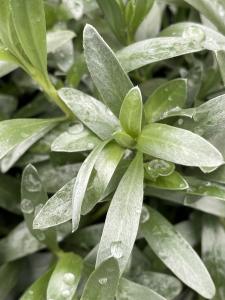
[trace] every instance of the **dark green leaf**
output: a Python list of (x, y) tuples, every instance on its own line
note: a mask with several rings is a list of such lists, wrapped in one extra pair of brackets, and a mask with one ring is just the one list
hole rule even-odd
[(1, 297), (2, 299), (6, 299), (6, 298), (11, 290), (12, 290), (17, 283), (19, 279), (19, 276), (21, 267), (21, 263), (19, 262), (10, 262), (12, 263), (5, 264), (0, 267), (0, 291)]

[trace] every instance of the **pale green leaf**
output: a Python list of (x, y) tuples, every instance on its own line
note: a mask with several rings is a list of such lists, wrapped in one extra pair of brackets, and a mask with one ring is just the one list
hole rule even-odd
[(103, 261), (112, 256), (118, 259), (121, 273), (123, 272), (129, 259), (136, 237), (138, 229), (141, 212), (143, 197), (143, 158), (141, 153), (138, 153), (129, 166), (121, 180), (111, 202), (107, 215), (104, 228), (99, 247), (96, 265), (98, 266)]
[(120, 281), (119, 287), (117, 292), (116, 299), (119, 300), (127, 299), (131, 300), (135, 300), (139, 299), (144, 300), (166, 300), (166, 298), (165, 298), (149, 288), (148, 288), (144, 286), (128, 280), (124, 278), (123, 277)]
[(212, 167), (221, 165), (224, 161), (222, 156), (218, 150), (211, 144), (207, 141), (201, 137), (187, 130), (182, 129), (163, 124), (156, 123), (152, 123), (144, 128), (139, 138), (138, 139), (137, 148), (144, 153), (156, 157), (179, 164), (191, 166), (207, 166)]
[(18, 38), (25, 53), (35, 68), (42, 72), (42, 74), (47, 76), (47, 62), (46, 29), (45, 18), (44, 5), (43, 0), (35, 0), (35, 2), (28, 0), (16, 1), (18, 0), (10, 0), (10, 3), (12, 11), (12, 15), (15, 28)]
[(114, 114), (118, 116), (122, 102), (128, 91), (132, 88), (132, 84), (130, 80), (122, 68), (115, 55), (108, 45), (105, 42), (95, 29), (95, 28), (90, 25), (86, 25), (84, 31), (84, 51), (86, 62), (92, 78), (103, 100), (107, 106), (111, 109)]
[(8, 153), (21, 143), (44, 130), (46, 130), (46, 128), (52, 128), (52, 126), (57, 124), (57, 119), (11, 119), (13, 120), (8, 120), (0, 122), (0, 159), (2, 158)]
[(120, 114), (119, 117), (122, 128), (130, 135), (135, 138), (139, 135), (141, 131), (142, 119), (142, 98), (141, 93), (138, 87), (133, 87), (127, 94), (124, 99), (120, 110)]
[(168, 113), (180, 110), (184, 107), (187, 96), (187, 81), (184, 79), (176, 79), (171, 81), (167, 82), (156, 89), (153, 94), (149, 96), (149, 97), (145, 103), (144, 107), (145, 117), (147, 122), (155, 122), (163, 118), (168, 115)]
[(21, 210), (23, 214), (28, 228), (33, 235), (41, 242), (47, 245), (52, 250), (58, 249), (56, 238), (56, 233), (53, 228), (48, 230), (42, 231), (33, 229), (33, 221), (37, 213), (46, 202), (48, 198), (47, 194), (40, 179), (37, 171), (32, 165), (28, 165), (24, 170), (22, 175), (21, 190)]
[(83, 201), (86, 191), (91, 174), (92, 171), (100, 153), (108, 142), (109, 141), (104, 141), (106, 142), (102, 142), (97, 146), (94, 149), (85, 160), (82, 165), (77, 175), (74, 186), (72, 198), (72, 226), (74, 232), (77, 228), (78, 228), (80, 219), (81, 209)]
[(101, 140), (90, 131), (88, 129), (84, 128), (82, 124), (75, 124), (77, 125), (70, 126), (67, 131), (58, 136), (54, 141), (51, 146), (51, 150), (53, 151), (60, 152), (74, 152), (89, 151), (93, 149), (96, 145), (100, 143)]
[(47, 299), (63, 300), (65, 299), (72, 300), (77, 288), (81, 275), (83, 267), (83, 263), (81, 258), (73, 253), (63, 253), (60, 257), (52, 274), (49, 281), (47, 289)]
[(119, 268), (117, 260), (114, 258), (109, 258), (109, 259), (101, 263), (94, 271), (90, 276), (85, 286), (84, 291), (82, 295), (81, 300), (113, 300), (116, 293), (117, 288), (119, 280)]
[(211, 278), (207, 270), (201, 260), (196, 253), (188, 243), (173, 227), (165, 218), (153, 209), (148, 207), (150, 217), (146, 222), (141, 224), (141, 230), (143, 235), (154, 252), (173, 273), (188, 286), (207, 299), (211, 299), (215, 293), (215, 288)]
[(78, 90), (69, 88), (63, 88), (58, 91), (60, 97), (82, 123), (83, 123), (98, 136), (102, 139), (106, 139), (110, 138), (113, 133), (119, 126), (119, 122), (117, 118), (113, 114), (103, 103), (88, 95)]
[(189, 186), (187, 182), (184, 178), (184, 177), (179, 174), (178, 172), (174, 171), (173, 173), (167, 176), (162, 176), (158, 177), (155, 181), (148, 181), (145, 183), (149, 186), (163, 189), (172, 190), (184, 190), (188, 188)]

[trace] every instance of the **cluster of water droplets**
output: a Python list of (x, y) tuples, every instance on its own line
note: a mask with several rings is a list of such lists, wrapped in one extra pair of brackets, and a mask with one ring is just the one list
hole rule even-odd
[[(75, 275), (73, 273), (69, 272), (68, 272), (63, 275), (63, 287), (60, 292), (61, 297), (67, 299), (72, 296), (73, 290), (73, 286), (75, 283)], [(50, 299), (47, 300), (56, 300), (52, 298)]]
[(110, 248), (111, 255), (117, 259), (119, 259), (123, 257), (123, 245), (121, 241), (115, 241), (111, 243)]

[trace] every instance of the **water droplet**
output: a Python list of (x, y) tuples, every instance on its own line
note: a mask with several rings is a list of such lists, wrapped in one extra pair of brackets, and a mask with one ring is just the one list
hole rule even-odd
[(81, 133), (84, 129), (84, 127), (82, 123), (81, 123), (79, 124), (78, 124), (71, 126), (68, 128), (68, 132), (72, 134), (77, 134)]
[(34, 211), (34, 207), (32, 201), (28, 199), (23, 199), (21, 202), (21, 210), (23, 213), (30, 214)]
[(183, 32), (183, 38), (191, 39), (192, 41), (196, 42), (200, 42), (200, 43), (204, 41), (205, 41), (205, 33), (202, 29), (197, 26), (188, 26)]
[(101, 278), (98, 280), (99, 284), (104, 285), (107, 283), (108, 279), (106, 278)]
[(118, 259), (123, 257), (123, 253), (122, 242), (120, 241), (115, 241), (117, 242), (112, 242), (110, 248), (110, 249), (112, 256)]
[(94, 144), (92, 143), (88, 143), (87, 146), (88, 149), (93, 149), (94, 148)]
[(65, 273), (63, 277), (63, 280), (66, 284), (71, 285), (74, 283), (75, 279), (75, 275), (72, 273), (68, 273), (70, 272), (66, 273)]
[(183, 125), (184, 121), (181, 117), (179, 120), (178, 118), (178, 125), (181, 125), (179, 126)]
[(168, 98), (168, 101), (172, 101), (173, 99), (170, 95)]
[(218, 9), (219, 16), (223, 18), (225, 15), (225, 9), (223, 5), (219, 4)]
[(142, 208), (140, 220), (140, 223), (144, 223), (148, 221), (150, 216), (148, 209), (144, 206)]
[(30, 173), (31, 174), (26, 175), (25, 180), (25, 186), (28, 191), (32, 192), (36, 192), (41, 190), (42, 186), (42, 185), (38, 177), (34, 174)]
[(62, 297), (66, 298), (71, 296), (71, 291), (68, 289), (66, 289), (61, 292)]

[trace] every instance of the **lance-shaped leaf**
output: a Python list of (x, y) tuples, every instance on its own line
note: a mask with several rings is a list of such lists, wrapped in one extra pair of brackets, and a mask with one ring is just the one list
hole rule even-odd
[(135, 138), (136, 137), (140, 134), (141, 130), (142, 120), (142, 98), (141, 93), (138, 87), (134, 87), (128, 92), (123, 101), (121, 108), (119, 117), (121, 125), (126, 132), (130, 135)]
[(123, 12), (120, 5), (118, 1), (112, 0), (105, 1), (103, 0), (97, 0), (98, 5), (99, 5), (102, 10), (107, 21), (112, 29), (112, 30), (119, 40), (120, 42), (124, 43), (126, 40), (126, 24)]
[(72, 227), (74, 232), (77, 229), (79, 225), (81, 209), (83, 201), (86, 191), (89, 180), (96, 161), (98, 157), (102, 150), (108, 142), (109, 141), (106, 141), (101, 143), (97, 146), (94, 149), (85, 160), (82, 165), (77, 175), (74, 186), (72, 198)]
[(47, 52), (49, 53), (53, 53), (60, 48), (64, 46), (76, 36), (74, 32), (69, 30), (58, 30), (56, 31), (51, 31), (47, 33)]
[(209, 28), (196, 23), (186, 22), (172, 25), (167, 28), (160, 33), (161, 37), (141, 41), (130, 45), (117, 52), (117, 57), (126, 71), (129, 72), (151, 63), (174, 57), (207, 49), (215, 51), (224, 50), (225, 44), (225, 39), (223, 35)]
[(75, 152), (88, 151), (93, 149), (96, 145), (100, 143), (101, 140), (89, 130), (85, 128), (82, 124), (75, 124), (77, 125), (70, 126), (66, 132), (64, 132), (55, 139), (51, 146), (51, 150), (54, 151), (59, 152)]
[(12, 13), (13, 20), (16, 32), (21, 45), (25, 53), (35, 68), (41, 71), (43, 75), (47, 75), (47, 62), (46, 29), (45, 20), (44, 5), (43, 0), (37, 0), (34, 2), (27, 0), (18, 1), (12, 0), (10, 2)]
[(33, 221), (36, 214), (39, 209), (45, 204), (48, 199), (48, 197), (40, 179), (37, 171), (32, 165), (28, 165), (23, 172), (21, 186), (21, 209), (25, 219), (28, 228), (33, 235), (41, 242), (48, 246), (52, 249), (58, 249), (56, 238), (56, 233), (53, 228), (45, 231), (43, 231), (33, 229)]
[(45, 273), (34, 282), (25, 292), (21, 297), (20, 300), (41, 300), (45, 299), (48, 282), (52, 273), (53, 269), (51, 268), (50, 270)]
[(109, 258), (109, 259), (105, 261), (97, 267), (95, 271), (91, 274), (84, 288), (84, 291), (82, 295), (81, 300), (113, 300), (115, 296), (119, 280), (119, 268), (117, 260), (114, 258)]
[(192, 0), (185, 0), (185, 2), (186, 2), (192, 6), (202, 14), (208, 18), (217, 28), (220, 31), (224, 34), (225, 34), (225, 24), (224, 20), (225, 10), (225, 5), (223, 1), (219, 1), (211, 0), (213, 1), (205, 0), (200, 0), (196, 1)]
[(108, 45), (105, 42), (95, 29), (95, 28), (90, 25), (86, 25), (84, 31), (84, 52), (88, 68), (90, 72), (92, 78), (103, 100), (107, 106), (111, 109), (114, 114), (118, 116), (122, 102), (128, 91), (132, 88), (132, 84), (126, 73), (125, 73), (115, 55)]
[(149, 97), (145, 103), (144, 108), (145, 116), (147, 123), (155, 122), (163, 118), (171, 111), (177, 111), (184, 107), (187, 95), (187, 81), (184, 79), (176, 79), (165, 83), (155, 90), (153, 94), (149, 96)]
[(166, 299), (171, 300), (178, 296), (181, 293), (182, 289), (182, 285), (180, 281), (175, 277), (167, 274), (155, 272), (147, 271), (142, 271), (141, 273), (134, 278), (136, 282), (149, 288), (166, 298)]
[(72, 300), (77, 288), (81, 275), (83, 267), (83, 262), (81, 258), (73, 253), (63, 253), (60, 257), (52, 274), (49, 281), (47, 289), (47, 298), (49, 299), (62, 300), (66, 299), (68, 300)]
[(108, 191), (106, 190), (111, 180), (120, 161), (124, 153), (124, 149), (114, 143), (109, 143), (102, 151), (99, 155), (94, 167), (87, 189), (82, 206), (82, 214), (86, 214), (91, 211), (94, 206), (99, 202), (105, 198), (112, 191), (110, 190)]
[(44, 229), (61, 224), (68, 221), (72, 218), (71, 213), (72, 205), (72, 201), (73, 187), (75, 182), (75, 178), (72, 179), (72, 180), (67, 183), (49, 199), (46, 203), (37, 214), (34, 220), (33, 224), (33, 228), (36, 229)]
[(39, 133), (46, 130), (48, 127), (49, 131), (53, 126), (57, 124), (58, 120), (56, 119), (11, 119), (13, 120), (8, 120), (0, 122), (0, 159), (4, 157), (8, 153), (21, 143), (29, 139)]
[(124, 278), (123, 277), (120, 281), (119, 286), (116, 297), (117, 300), (121, 300), (125, 299), (134, 300), (138, 299), (147, 300), (151, 299), (152, 300), (166, 300), (166, 298), (165, 298), (149, 288), (131, 281)]
[(141, 134), (138, 139), (137, 148), (141, 151), (146, 154), (182, 165), (211, 167), (218, 166), (224, 163), (223, 158), (221, 154), (214, 146), (204, 139), (198, 135), (193, 133), (190, 131), (178, 128), (163, 124), (156, 123), (152, 123), (144, 128)]
[(143, 158), (141, 153), (138, 153), (131, 163), (121, 180), (111, 202), (107, 215), (103, 232), (100, 242), (96, 265), (98, 265), (109, 257), (113, 256), (118, 259), (121, 273), (122, 273), (129, 259), (136, 237), (138, 229), (141, 212), (143, 197)]
[(225, 280), (225, 231), (224, 227), (217, 218), (209, 215), (204, 215), (203, 220), (202, 244), (202, 256), (205, 263), (215, 283), (217, 291), (216, 295), (213, 299), (217, 300), (221, 300), (225, 299), (225, 288), (224, 284)]
[(110, 138), (113, 133), (119, 126), (119, 122), (117, 118), (113, 114), (103, 103), (88, 95), (78, 90), (69, 88), (62, 88), (59, 92), (60, 97), (76, 116), (79, 120), (83, 123), (99, 137), (102, 139), (106, 139)]
[(173, 273), (182, 281), (187, 285), (205, 298), (210, 299), (215, 295), (215, 288), (211, 278), (207, 270), (199, 257), (188, 243), (173, 227), (165, 218), (156, 211), (149, 207), (148, 209), (150, 216), (146, 222), (141, 224), (141, 232), (154, 252)]

